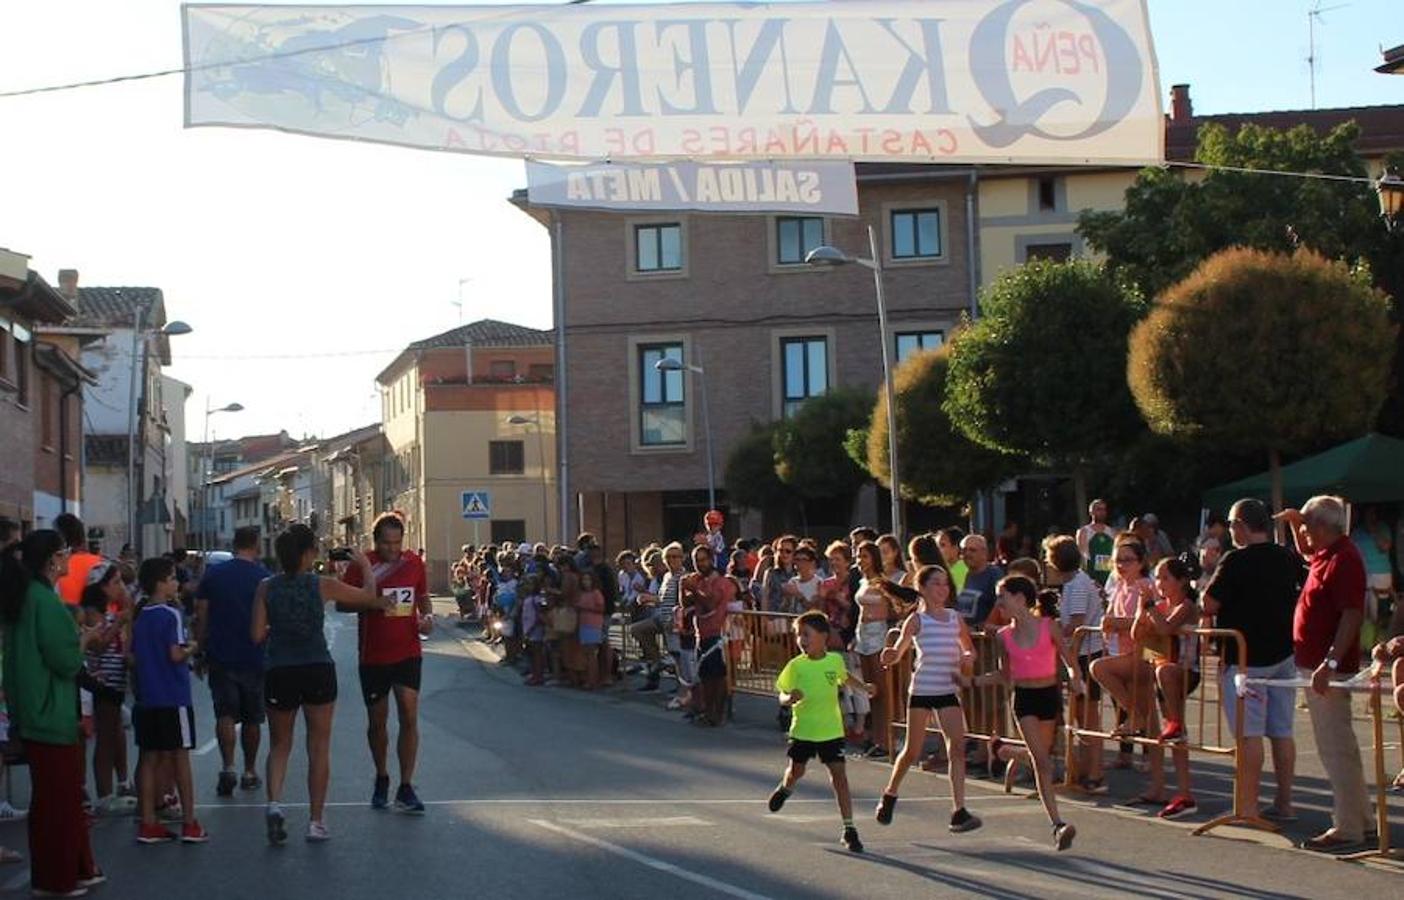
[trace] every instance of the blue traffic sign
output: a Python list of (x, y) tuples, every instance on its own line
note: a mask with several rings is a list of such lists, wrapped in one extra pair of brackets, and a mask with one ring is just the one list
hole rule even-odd
[(486, 491), (464, 491), (461, 495), (461, 503), (462, 517), (466, 520), (489, 519), (491, 515), (491, 506), (490, 493)]

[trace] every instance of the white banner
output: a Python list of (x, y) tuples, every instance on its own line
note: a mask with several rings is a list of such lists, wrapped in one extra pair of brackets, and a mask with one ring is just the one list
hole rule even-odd
[(186, 60), (186, 124), (257, 127), (474, 154), (585, 160), (747, 159), (826, 158), (963, 163), (1148, 164), (1164, 157), (1157, 71), (1144, 0), (838, 0), (829, 3), (564, 6), (268, 6), (190, 5), (183, 7)]
[(854, 166), (848, 161), (811, 161), (775, 163), (698, 163), (686, 161), (660, 164), (610, 163), (564, 166), (531, 161), (526, 163), (529, 202), (534, 206), (590, 208), (613, 210), (693, 210), (707, 212), (730, 212), (858, 215), (858, 202)]

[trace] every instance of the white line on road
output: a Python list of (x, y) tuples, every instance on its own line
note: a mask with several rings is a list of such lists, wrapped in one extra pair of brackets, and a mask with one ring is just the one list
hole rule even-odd
[[(763, 808), (765, 797), (755, 797), (720, 799), (716, 798), (671, 798), (649, 799), (583, 798), (489, 798), (434, 800), (423, 801), (426, 806), (519, 805), (526, 806), (551, 806), (568, 805), (645, 807), (658, 806), (680, 807), (691, 806), (751, 806)], [(201, 811), (240, 809), (264, 809), (265, 803), (217, 803), (201, 804)], [(833, 798), (792, 798), (787, 801), (787, 805), (808, 804), (834, 805)], [(950, 803), (949, 797), (914, 797), (901, 799), (903, 804), (924, 803)], [(367, 801), (335, 801), (326, 803), (329, 808), (368, 807)], [(981, 803), (997, 800), (1023, 800), (1024, 798), (1001, 795), (981, 799)], [(283, 808), (304, 808), (309, 805), (304, 802), (285, 802), (280, 804)], [(878, 797), (853, 799), (855, 804), (876, 803)]]
[(667, 873), (718, 892), (745, 900), (770, 900), (766, 896), (675, 865), (638, 852), (544, 820), (529, 820), (532, 824), (571, 839), (606, 851), (659, 871)]
[(562, 824), (567, 824), (585, 828), (648, 828), (671, 827), (709, 827), (714, 824), (707, 820), (692, 816), (671, 817), (596, 818), (563, 818), (559, 820)]
[(26, 866), (26, 870), (8, 881), (0, 888), (0, 892), (9, 893), (19, 890), (28, 884), (31, 876)]
[(198, 756), (204, 756), (208, 754), (216, 748), (218, 744), (217, 739), (211, 739), (195, 750), (193, 751), (193, 755)]

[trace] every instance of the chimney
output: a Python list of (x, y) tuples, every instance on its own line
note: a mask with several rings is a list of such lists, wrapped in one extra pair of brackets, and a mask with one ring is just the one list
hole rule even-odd
[(1190, 95), (1190, 86), (1186, 84), (1179, 84), (1171, 86), (1171, 113), (1170, 120), (1172, 124), (1188, 124), (1193, 117), (1192, 101)]
[(78, 269), (60, 269), (58, 273), (59, 289), (61, 294), (69, 300), (76, 300), (79, 275)]

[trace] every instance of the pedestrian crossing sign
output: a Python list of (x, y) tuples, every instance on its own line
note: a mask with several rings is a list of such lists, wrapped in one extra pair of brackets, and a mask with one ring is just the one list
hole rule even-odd
[(491, 505), (489, 492), (483, 491), (463, 491), (461, 497), (462, 518), (466, 520), (489, 519), (491, 515)]

